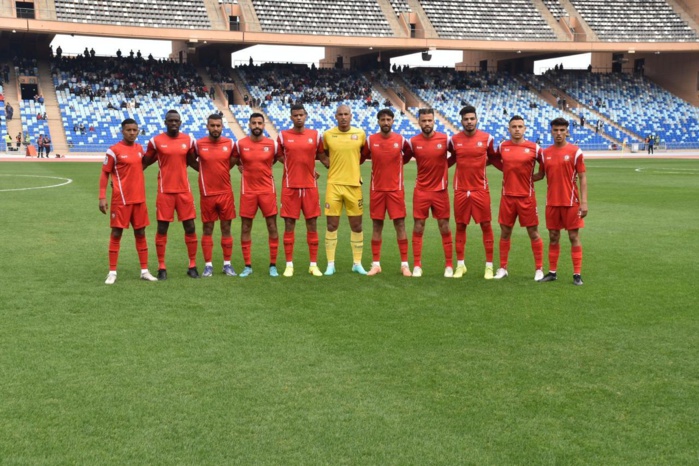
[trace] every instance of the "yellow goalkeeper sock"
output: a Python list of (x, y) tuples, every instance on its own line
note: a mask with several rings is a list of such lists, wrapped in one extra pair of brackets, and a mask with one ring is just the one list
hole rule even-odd
[(327, 231), (325, 237), (325, 243), (327, 262), (335, 262), (335, 254), (337, 243), (337, 235), (338, 235), (337, 231), (332, 231), (334, 232)]
[(355, 264), (360, 264), (362, 260), (363, 246), (363, 232), (351, 232), (351, 244), (352, 248), (353, 260)]

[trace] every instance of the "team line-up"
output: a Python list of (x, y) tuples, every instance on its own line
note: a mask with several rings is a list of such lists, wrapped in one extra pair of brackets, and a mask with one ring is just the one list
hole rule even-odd
[[(145, 150), (136, 141), (140, 130), (136, 121), (128, 118), (121, 123), (122, 140), (107, 150), (100, 178), (99, 210), (110, 214), (109, 271), (105, 284), (116, 283), (118, 258), (123, 229), (133, 226), (142, 279), (149, 281), (167, 280), (166, 253), (169, 225), (177, 218), (183, 225), (189, 261), (188, 277), (200, 278), (196, 263), (198, 240), (195, 227), (196, 209), (187, 174), (188, 166), (197, 171), (203, 229), (201, 243), (205, 264), (202, 277), (213, 276), (213, 233), (216, 220), (220, 225), (224, 275), (237, 276), (231, 262), (233, 247), (231, 223), (237, 216), (229, 171), (237, 165), (241, 173), (239, 208), (241, 223), (240, 245), (245, 266), (238, 276), (246, 277), (253, 273), (251, 251), (252, 222), (259, 209), (266, 221), (270, 256), (269, 276), (279, 277), (276, 265), (279, 241), (277, 226), (278, 204), (272, 168), (276, 161), (283, 163), (281, 213), (284, 223), (283, 245), (286, 259), (285, 278), (294, 276), (295, 225), (303, 212), (310, 259), (308, 273), (317, 277), (334, 275), (338, 225), (343, 208), (350, 224), (354, 273), (372, 276), (382, 272), (380, 259), (384, 221), (388, 214), (395, 227), (403, 277), (421, 277), (423, 273), (421, 261), (425, 223), (430, 213), (437, 220), (445, 258), (444, 277), (461, 278), (465, 273), (466, 229), (472, 218), (481, 227), (486, 260), (484, 279), (507, 278), (511, 235), (517, 219), (529, 236), (534, 259), (536, 281), (555, 282), (560, 250), (560, 231), (567, 230), (570, 241), (574, 285), (582, 285), (582, 246), (579, 234), (587, 214), (587, 182), (583, 154), (577, 146), (567, 142), (569, 121), (561, 117), (550, 121), (554, 144), (544, 149), (524, 139), (525, 123), (521, 116), (512, 116), (508, 126), (510, 138), (495, 148), (493, 136), (477, 129), (478, 117), (475, 107), (465, 106), (460, 111), (463, 130), (451, 137), (434, 130), (434, 110), (425, 107), (417, 112), (421, 132), (409, 139), (392, 131), (394, 115), (390, 108), (377, 111), (380, 132), (367, 136), (364, 130), (351, 126), (351, 108), (341, 104), (335, 112), (336, 126), (322, 133), (305, 127), (307, 112), (301, 104), (290, 107), (291, 128), (280, 132), (276, 141), (264, 136), (265, 118), (260, 112), (251, 114), (248, 124), (250, 135), (235, 142), (224, 136), (222, 118), (215, 113), (207, 118), (208, 136), (198, 139), (180, 132), (181, 120), (178, 112), (170, 109), (165, 116), (166, 131), (150, 139)], [(144, 170), (156, 161), (158, 165), (156, 208), (157, 215), (156, 250), (158, 262), (157, 278), (148, 271), (148, 249), (145, 230), (149, 223), (145, 192)], [(491, 165), (504, 173), (498, 219), (501, 231), (499, 242), (499, 269), (493, 270), (494, 235), (491, 224), (491, 202), (485, 166)], [(364, 242), (362, 224), (364, 206), (360, 165), (366, 160), (372, 160), (369, 206), (373, 227), (371, 245), (373, 260), (368, 272), (361, 263)], [(325, 204), (327, 268), (323, 274), (317, 264), (319, 241), (317, 219), (321, 214), (316, 160), (328, 168)], [(414, 158), (418, 169), (412, 199), (414, 226), (412, 233), (413, 269), (409, 268), (403, 165)], [(549, 232), (549, 273), (543, 273), (544, 245), (538, 231), (538, 214), (533, 183), (546, 178), (546, 226)], [(448, 168), (456, 164), (453, 182), (456, 229), (454, 242), (450, 226), (451, 209), (448, 188)], [(106, 195), (111, 176), (111, 206)], [(458, 262), (453, 264), (453, 248)]]

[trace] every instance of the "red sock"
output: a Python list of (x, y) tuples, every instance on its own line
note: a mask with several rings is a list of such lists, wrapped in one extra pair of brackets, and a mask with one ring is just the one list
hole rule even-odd
[(251, 240), (243, 241), (241, 239), (241, 248), (245, 266), (250, 266), (251, 264)]
[(581, 274), (582, 261), (583, 257), (582, 245), (578, 246), (571, 247), (571, 254), (573, 265), (573, 274)]
[(453, 267), (453, 243), (451, 231), (447, 233), (442, 235), (442, 241), (445, 258), (445, 267)]
[(268, 239), (270, 254), (270, 264), (276, 264), (277, 257), (278, 253), (278, 247), (279, 241), (278, 237), (276, 238), (270, 238)]
[(494, 236), (492, 227), (489, 223), (486, 225), (481, 227), (483, 235), (483, 242), (485, 250), (486, 262), (493, 263), (494, 241)]
[(221, 246), (223, 254), (223, 261), (230, 261), (232, 256), (233, 244), (233, 236), (227, 237), (221, 237)]
[(295, 239), (295, 234), (292, 230), (292, 232), (284, 232), (283, 239), (283, 244), (286, 258), (286, 262), (293, 262), (293, 255)]
[(413, 232), (412, 237), (413, 252), (414, 262), (414, 266), (421, 267), (421, 259), (423, 240), (423, 233), (417, 234), (419, 233)]
[(198, 238), (196, 233), (191, 234), (185, 234), (185, 241), (187, 249), (189, 261), (189, 267), (196, 267), (196, 257), (198, 242)]
[(158, 269), (166, 269), (165, 259), (165, 255), (167, 242), (167, 234), (156, 233), (155, 241), (157, 258), (158, 260)]
[(381, 252), (382, 241), (381, 239), (377, 240), (372, 239), (371, 244), (372, 253), (373, 261), (376, 262), (380, 262), (380, 258)]
[(109, 271), (116, 271), (118, 259), (120, 248), (121, 237), (116, 238), (110, 234), (109, 248), (108, 246), (109, 256)]
[(507, 269), (508, 262), (508, 258), (511, 244), (511, 240), (500, 239), (499, 244), (500, 268)]
[(205, 263), (209, 263), (212, 262), (213, 246), (213, 236), (206, 234), (202, 236), (201, 245)]
[(318, 254), (319, 243), (319, 239), (317, 231), (315, 232), (307, 232), (307, 242), (309, 249), (310, 262), (316, 263)]
[(458, 261), (464, 261), (465, 257), (466, 237), (467, 239), (466, 230), (461, 230), (457, 228), (455, 236), (455, 241), (456, 257)]
[(554, 272), (557, 270), (557, 266), (559, 258), (560, 250), (560, 243), (556, 244), (550, 243), (548, 252), (549, 268), (550, 271)]
[(408, 242), (407, 238), (400, 240), (402, 239), (397, 240), (398, 244), (401, 261), (402, 262), (407, 262), (408, 260)]
[(531, 246), (534, 257), (535, 267), (536, 271), (543, 267), (543, 241), (540, 237), (538, 240), (531, 241)]
[(145, 234), (143, 235), (135, 235), (135, 239), (136, 247), (141, 269), (148, 269), (148, 251), (147, 240)]

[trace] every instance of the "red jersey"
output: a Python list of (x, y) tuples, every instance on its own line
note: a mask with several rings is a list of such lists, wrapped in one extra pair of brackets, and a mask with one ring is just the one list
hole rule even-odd
[(563, 147), (557, 147), (553, 145), (544, 150), (543, 164), (547, 181), (547, 206), (571, 206), (578, 205), (580, 201), (579, 198), (578, 188), (576, 183), (578, 174), (586, 171), (582, 152), (579, 147), (573, 144), (567, 144)]
[(230, 139), (225, 137), (221, 137), (216, 141), (211, 140), (208, 136), (195, 140), (195, 151), (199, 164), (199, 177), (198, 177), (200, 193), (203, 196), (210, 196), (232, 192), (230, 173), (231, 165), (230, 161), (234, 148), (234, 142)]
[(503, 167), (503, 184), (502, 195), (516, 197), (529, 197), (534, 195), (534, 183), (532, 179), (536, 162), (542, 163), (542, 158), (543, 152), (537, 143), (528, 141), (524, 141), (519, 144), (516, 144), (509, 140), (501, 143), (498, 150), (498, 156), (501, 158)]
[(112, 175), (112, 205), (125, 205), (142, 203), (146, 201), (145, 190), (145, 185), (142, 162), (143, 154), (143, 149), (141, 145), (136, 143), (130, 146), (121, 141), (109, 148), (106, 153), (102, 170)]
[(260, 141), (256, 142), (252, 141), (249, 136), (237, 141), (237, 150), (241, 163), (243, 169), (241, 179), (241, 194), (276, 193), (272, 170), (272, 168), (277, 150), (277, 143), (272, 139), (265, 137)]
[(162, 133), (149, 140), (146, 152), (147, 157), (156, 156), (159, 168), (158, 179), (158, 191), (162, 193), (175, 193), (190, 192), (190, 187), (187, 172), (187, 154), (193, 149), (194, 139), (192, 136), (180, 133), (175, 137), (171, 137), (166, 133)]
[(494, 148), (494, 139), (490, 134), (477, 130), (473, 136), (469, 136), (462, 131), (452, 137), (449, 146), (449, 150), (456, 159), (456, 168), (454, 176), (454, 191), (484, 191), (488, 193), (489, 189), (486, 173), (486, 166), (488, 161), (493, 159), (496, 155)]
[(373, 134), (369, 136), (363, 149), (363, 156), (368, 159), (372, 159), (372, 168), (371, 191), (403, 191), (403, 155), (411, 153), (408, 141), (402, 136), (392, 131), (388, 137), (383, 137), (382, 133)]
[(301, 189), (317, 187), (315, 175), (315, 162), (317, 154), (323, 151), (323, 147), (322, 140), (318, 131), (311, 129), (304, 129), (301, 133), (291, 129), (280, 131), (277, 141), (280, 153), (283, 157), (284, 169), (282, 182), (284, 187)]
[(411, 138), (409, 142), (411, 151), (417, 163), (417, 177), (415, 189), (426, 191), (439, 191), (447, 189), (448, 185), (448, 171), (447, 152), (449, 144), (449, 138), (446, 134), (438, 132), (434, 132), (432, 137), (427, 138), (421, 133)]

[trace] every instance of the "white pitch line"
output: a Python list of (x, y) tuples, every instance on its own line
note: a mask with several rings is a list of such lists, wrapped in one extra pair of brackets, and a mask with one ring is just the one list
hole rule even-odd
[(633, 170), (639, 173), (644, 172), (658, 172), (666, 174), (681, 174), (685, 175), (690, 174), (690, 175), (695, 174), (699, 174), (699, 169), (687, 168), (665, 168), (657, 167), (641, 168), (643, 167)]
[(57, 184), (45, 186), (31, 187), (23, 188), (1, 189), (0, 188), (0, 192), (21, 191), (41, 189), (46, 189), (58, 187), (63, 186), (69, 184), (73, 182), (73, 180), (68, 178), (38, 175), (26, 175), (4, 174), (0, 174), (0, 176), (15, 177), (23, 177), (44, 178), (62, 180), (65, 182)]

